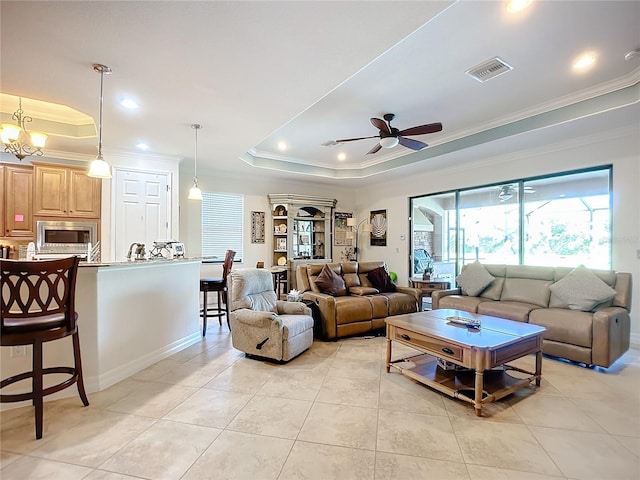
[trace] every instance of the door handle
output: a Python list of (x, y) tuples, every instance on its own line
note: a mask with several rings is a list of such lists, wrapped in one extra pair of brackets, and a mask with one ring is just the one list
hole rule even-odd
[(451, 349), (447, 347), (443, 347), (445, 348), (442, 348), (442, 352), (443, 352), (449, 355), (453, 355), (454, 351)]

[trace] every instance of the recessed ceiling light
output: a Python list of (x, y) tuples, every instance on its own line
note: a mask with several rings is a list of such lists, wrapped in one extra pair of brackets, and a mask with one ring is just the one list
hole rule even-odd
[(587, 52), (582, 54), (575, 59), (571, 67), (576, 71), (585, 71), (589, 69), (594, 65), (596, 61), (596, 57), (595, 53), (591, 52)]
[(337, 158), (339, 158), (337, 159), (342, 161), (346, 159), (346, 154), (344, 153), (339, 153), (337, 157)]
[(285, 142), (281, 141), (279, 141), (277, 146), (280, 151), (284, 151), (287, 150), (287, 144)]
[(123, 98), (120, 100), (120, 104), (124, 107), (128, 109), (135, 109), (139, 108), (139, 105), (133, 100), (129, 98)]
[(531, 5), (532, 1), (533, 0), (508, 0), (507, 3), (507, 11), (512, 12), (517, 12), (525, 9)]
[(149, 149), (150, 148), (147, 144), (143, 143), (138, 143), (136, 146), (137, 148), (141, 150), (145, 150), (145, 151)]

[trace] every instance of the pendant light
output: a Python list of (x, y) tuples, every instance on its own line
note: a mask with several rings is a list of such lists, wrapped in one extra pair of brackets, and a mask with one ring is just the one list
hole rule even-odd
[(192, 124), (191, 126), (195, 131), (195, 143), (194, 166), (194, 171), (193, 186), (189, 189), (188, 199), (193, 200), (202, 200), (202, 194), (201, 190), (198, 186), (197, 179), (197, 148), (198, 144), (197, 140), (198, 136), (198, 130), (203, 127), (199, 124)]
[(100, 87), (100, 99), (99, 122), (99, 135), (98, 154), (95, 160), (91, 162), (89, 170), (87, 174), (89, 177), (100, 178), (110, 178), (112, 177), (109, 164), (103, 159), (102, 152), (102, 126), (103, 104), (103, 80), (105, 74), (111, 74), (112, 72), (111, 68), (107, 66), (99, 64), (93, 64), (93, 70), (100, 74), (101, 78)]

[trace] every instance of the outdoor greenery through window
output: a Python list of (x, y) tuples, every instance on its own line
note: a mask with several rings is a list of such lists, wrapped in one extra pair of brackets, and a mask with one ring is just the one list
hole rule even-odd
[(611, 166), (520, 180), (411, 198), (413, 262), (415, 274), (421, 274), (425, 255), (429, 256), (436, 267), (440, 263), (455, 264), (457, 272), (462, 265), (474, 262), (576, 267), (579, 263), (592, 268), (611, 269)]
[(219, 193), (203, 192), (201, 236), (202, 246), (202, 255), (206, 257), (216, 256), (223, 263), (226, 251), (230, 249), (236, 252), (234, 262), (241, 262), (243, 257), (243, 237), (244, 199), (243, 195)]

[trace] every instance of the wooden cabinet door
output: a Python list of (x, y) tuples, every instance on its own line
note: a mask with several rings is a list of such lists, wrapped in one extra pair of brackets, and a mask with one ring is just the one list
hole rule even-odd
[(5, 236), (14, 237), (34, 237), (33, 206), (33, 170), (31, 167), (6, 165), (4, 169), (5, 183), (5, 196), (6, 202), (5, 211)]
[(67, 200), (68, 196), (67, 185), (67, 169), (63, 167), (39, 165), (35, 165), (35, 215), (54, 216), (68, 216), (68, 204)]
[(101, 192), (101, 179), (88, 177), (86, 173), (85, 169), (70, 169), (68, 181), (69, 185), (69, 196), (68, 200), (69, 216), (75, 217), (100, 218)]

